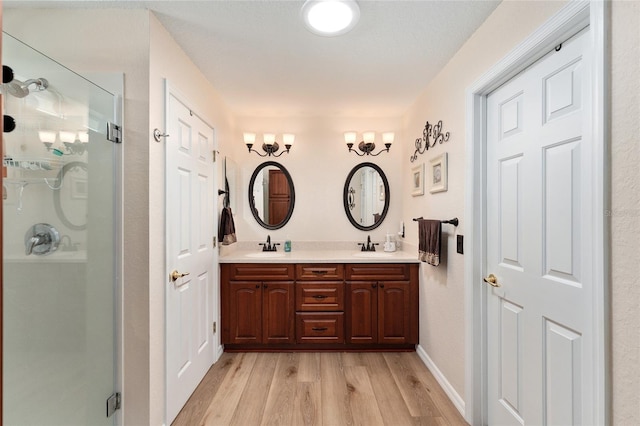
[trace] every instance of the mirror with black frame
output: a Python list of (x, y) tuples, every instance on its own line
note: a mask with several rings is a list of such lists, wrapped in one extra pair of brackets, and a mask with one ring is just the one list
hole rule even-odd
[(278, 229), (283, 227), (289, 220), (293, 212), (295, 201), (295, 194), (293, 181), (289, 173), (285, 167), (278, 163), (273, 161), (268, 161), (259, 165), (254, 171), (251, 177), (248, 191), (249, 203), (252, 214), (258, 223), (263, 227), (267, 229)]
[(344, 206), (347, 217), (353, 226), (361, 230), (368, 231), (375, 229), (382, 223), (388, 211), (389, 207), (390, 194), (388, 181), (386, 176), (380, 167), (372, 163), (366, 162), (358, 165), (353, 168), (347, 177), (344, 188), (343, 195)]

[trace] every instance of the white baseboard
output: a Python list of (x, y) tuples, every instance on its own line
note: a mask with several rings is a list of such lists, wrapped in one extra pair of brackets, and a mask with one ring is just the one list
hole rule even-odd
[(214, 355), (214, 363), (218, 361), (224, 352), (224, 345), (219, 345)]
[(416, 352), (420, 358), (433, 375), (444, 391), (461, 414), (465, 418), (465, 403), (463, 399), (456, 391), (443, 374), (437, 367), (428, 355), (422, 346), (418, 345), (416, 348)]

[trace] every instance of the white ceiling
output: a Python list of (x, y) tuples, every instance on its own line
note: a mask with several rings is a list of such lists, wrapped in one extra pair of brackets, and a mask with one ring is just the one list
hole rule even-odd
[(191, 1), (185, 0), (157, 1), (16, 1), (4, 0), (5, 9), (16, 7), (149, 8), (218, 91), (234, 113), (240, 116), (272, 117), (297, 116), (398, 117), (405, 113), (429, 82), (497, 6), (499, 1), (474, 0), (428, 1), (381, 1), (359, 0), (361, 14), (359, 23), (350, 33), (337, 37), (321, 37), (313, 34), (304, 27), (300, 14), (302, 0), (276, 1), (269, 0), (239, 1), (232, 0)]

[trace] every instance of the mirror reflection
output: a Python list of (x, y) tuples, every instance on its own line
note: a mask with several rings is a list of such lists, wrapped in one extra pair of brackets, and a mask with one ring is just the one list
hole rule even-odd
[(346, 180), (343, 194), (343, 198), (345, 211), (350, 222), (357, 228), (363, 230), (371, 230), (377, 228), (383, 221), (387, 213), (389, 206), (389, 185), (385, 174), (378, 166), (372, 163), (363, 163), (353, 168)]
[(253, 173), (249, 186), (249, 201), (251, 210), (254, 216), (260, 225), (268, 229), (278, 229), (282, 227), (287, 223), (291, 216), (295, 202), (295, 193), (292, 179), (287, 170), (280, 164), (276, 162), (271, 161), (260, 164)]

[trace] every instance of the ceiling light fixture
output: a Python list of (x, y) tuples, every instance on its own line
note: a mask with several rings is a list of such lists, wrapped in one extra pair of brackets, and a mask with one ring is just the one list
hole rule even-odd
[(323, 36), (336, 36), (344, 34), (354, 28), (358, 21), (360, 16), (359, 6), (355, 0), (307, 0), (302, 7), (302, 17), (307, 28), (315, 34)]

